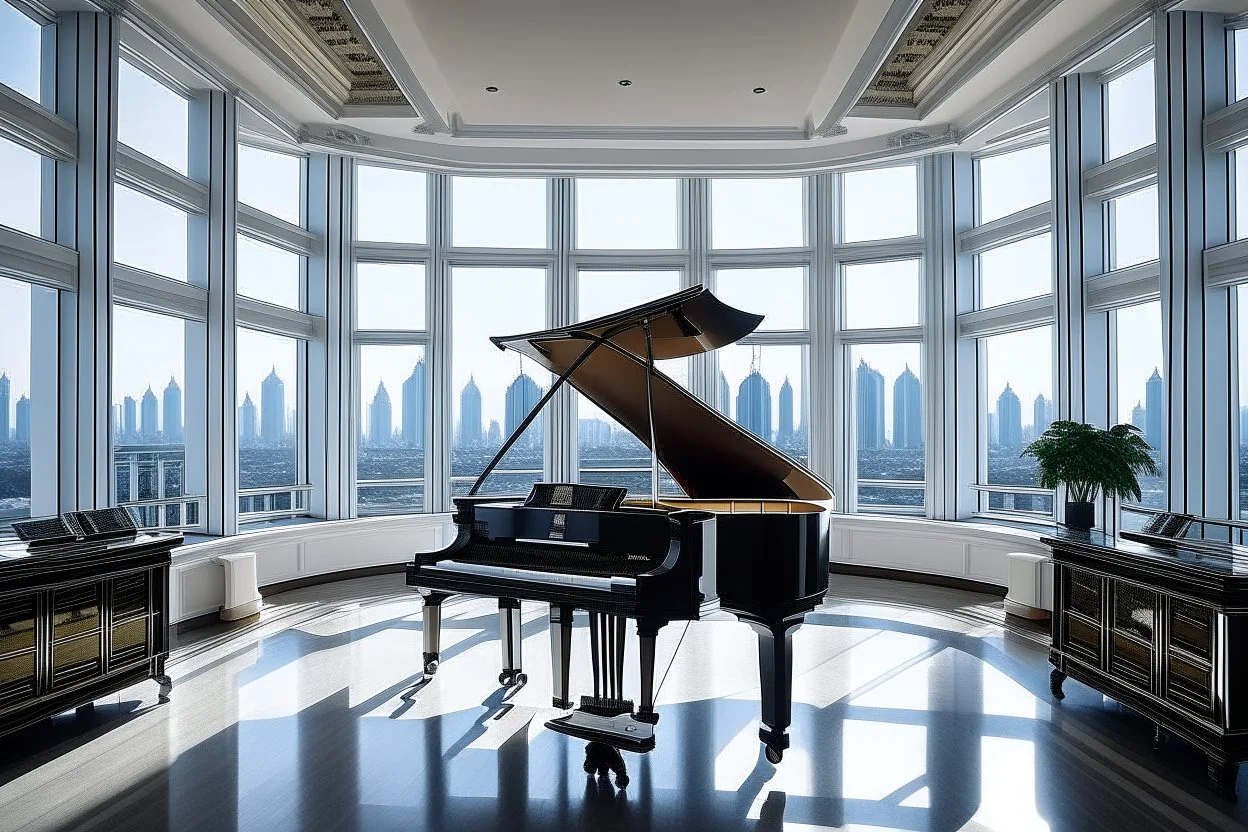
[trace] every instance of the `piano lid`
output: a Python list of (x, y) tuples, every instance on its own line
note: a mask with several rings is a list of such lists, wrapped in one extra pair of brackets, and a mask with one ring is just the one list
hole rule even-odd
[[(650, 323), (655, 361), (686, 357), (734, 343), (752, 332), (764, 317), (728, 306), (701, 285), (614, 314), (551, 330), (490, 339), (501, 349), (514, 349), (562, 377), (597, 340), (603, 343), (566, 379), (579, 391), (644, 443), (649, 434), (646, 388), (646, 348), (643, 320)], [(657, 458), (691, 498), (718, 498), (831, 500), (832, 489), (808, 469), (705, 404), (656, 368), (653, 372), (653, 416)]]

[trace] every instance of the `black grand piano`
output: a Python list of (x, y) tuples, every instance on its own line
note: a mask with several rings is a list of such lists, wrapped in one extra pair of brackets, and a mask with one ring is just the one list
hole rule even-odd
[[(791, 638), (806, 614), (820, 603), (828, 584), (829, 517), (834, 498), (830, 487), (810, 471), (700, 401), (655, 367), (657, 360), (686, 357), (736, 342), (754, 330), (763, 318), (725, 305), (702, 285), (609, 316), (546, 331), (491, 339), (499, 348), (519, 351), (559, 377), (477, 480), (468, 497), (455, 498), (457, 539), (443, 551), (418, 555), (407, 571), (407, 583), (423, 593), (424, 674), (436, 673), (440, 649), (440, 606), (447, 597), (459, 593), (499, 598), (503, 685), (522, 683), (520, 601), (549, 603), (554, 707), (571, 709), (569, 681), (573, 610), (588, 610), (595, 695), (582, 697), (575, 711), (546, 723), (554, 730), (636, 752), (653, 749), (655, 638), (667, 622), (695, 619), (717, 608), (731, 612), (757, 630), (762, 698), (760, 735), (770, 762), (778, 763), (789, 744), (792, 670)], [(475, 496), (488, 474), (565, 381), (648, 445), (652, 455), (651, 495), (657, 495), (660, 462), (688, 496), (628, 499), (622, 487), (538, 483), (526, 497)], [(626, 619), (634, 619), (639, 640), (640, 688), (637, 706), (623, 696)]]

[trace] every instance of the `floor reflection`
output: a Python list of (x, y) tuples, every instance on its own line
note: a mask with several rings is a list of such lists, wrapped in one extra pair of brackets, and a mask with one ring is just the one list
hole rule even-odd
[[(757, 740), (758, 693), (753, 634), (737, 621), (718, 620), (671, 628), (661, 641), (658, 746), (650, 755), (626, 754), (549, 731), (548, 647), (542, 608), (525, 608), (524, 649), (530, 684), (512, 692), (497, 688), (496, 626), (492, 602), (470, 601), (446, 607), (443, 667), (431, 682), (420, 679), (419, 602), (397, 587), (356, 604), (331, 604), (293, 626), (227, 641), (173, 666), (176, 693), (170, 706), (152, 707), (156, 691), (139, 686), (76, 720), (71, 714), (9, 738), (0, 752), (0, 829), (273, 830), (364, 829), (488, 830), (493, 829), (806, 829), (1008, 830), (1237, 828), (1245, 811), (1204, 791), (1199, 756), (1174, 743), (1155, 756), (1146, 723), (1073, 682), (1060, 706), (1048, 698), (1046, 653), (1033, 639), (1008, 637), (999, 625), (957, 611), (967, 599), (940, 589), (906, 587), (912, 603), (830, 599), (797, 635), (793, 745), (778, 768), (766, 763)], [(577, 630), (579, 658), (589, 652), (584, 623)], [(879, 595), (889, 588), (859, 581), (864, 595)], [(574, 687), (585, 690), (589, 676), (574, 675)]]

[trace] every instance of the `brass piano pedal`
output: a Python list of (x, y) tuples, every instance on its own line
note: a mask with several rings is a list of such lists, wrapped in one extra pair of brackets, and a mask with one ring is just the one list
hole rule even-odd
[(579, 708), (581, 712), (598, 716), (612, 717), (624, 714), (631, 714), (633, 710), (633, 704), (632, 700), (604, 697), (582, 696)]

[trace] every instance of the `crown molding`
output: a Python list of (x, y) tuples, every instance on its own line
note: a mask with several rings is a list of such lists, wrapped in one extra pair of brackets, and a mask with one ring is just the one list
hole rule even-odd
[(456, 113), (451, 113), (451, 136), (456, 138), (534, 140), (636, 141), (804, 141), (812, 138), (809, 129), (804, 127), (768, 126), (717, 127), (599, 126), (503, 125), (464, 124)]

